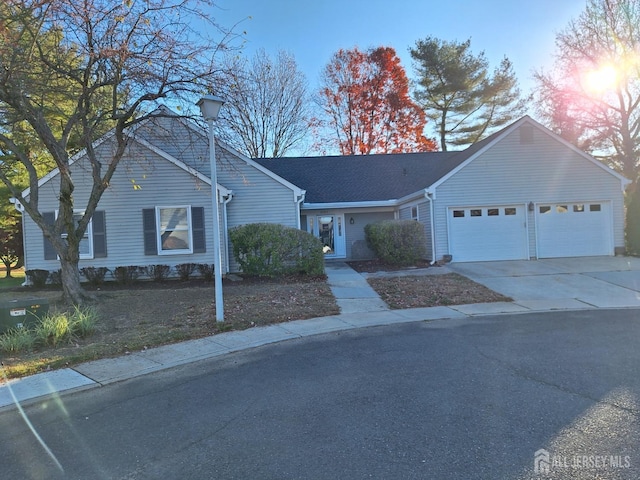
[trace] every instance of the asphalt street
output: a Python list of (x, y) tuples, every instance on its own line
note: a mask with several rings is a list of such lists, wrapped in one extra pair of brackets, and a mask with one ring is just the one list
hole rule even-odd
[(0, 461), (2, 478), (31, 479), (505, 479), (579, 478), (624, 479), (640, 478), (640, 348), (640, 309), (599, 310), (477, 317), (402, 324), (336, 332), (264, 346), (56, 398), (48, 398), (27, 407), (0, 412)]

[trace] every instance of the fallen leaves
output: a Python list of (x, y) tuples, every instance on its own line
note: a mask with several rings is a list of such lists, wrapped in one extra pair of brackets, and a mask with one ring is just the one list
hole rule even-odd
[(367, 281), (386, 303), (393, 309), (398, 309), (453, 305), (507, 301), (511, 299), (495, 292), (486, 287), (455, 273), (446, 274), (387, 277), (371, 278)]

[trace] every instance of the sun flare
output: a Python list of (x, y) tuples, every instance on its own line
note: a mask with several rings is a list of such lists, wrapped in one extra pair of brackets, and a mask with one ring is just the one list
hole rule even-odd
[(618, 73), (616, 68), (612, 65), (604, 65), (597, 69), (589, 71), (586, 75), (586, 79), (585, 86), (590, 92), (599, 93), (612, 89), (617, 84), (618, 78)]

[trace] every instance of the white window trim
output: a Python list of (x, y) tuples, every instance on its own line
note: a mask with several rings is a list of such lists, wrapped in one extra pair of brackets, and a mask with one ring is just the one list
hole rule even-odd
[[(166, 206), (155, 206), (156, 224), (156, 238), (158, 255), (180, 255), (193, 254), (193, 229), (191, 211), (191, 205), (170, 205)], [(163, 250), (161, 236), (162, 238), (161, 221), (161, 210), (166, 209), (182, 209), (180, 208), (186, 209), (187, 215), (188, 231), (189, 249), (183, 249)]]
[[(83, 237), (82, 241), (87, 240), (89, 247), (89, 253), (84, 253), (86, 254), (79, 253), (79, 259), (94, 259), (93, 231), (92, 233), (92, 217), (88, 223), (84, 235), (86, 238)], [(83, 210), (73, 210), (74, 217), (76, 215), (84, 215), (85, 211)], [(59, 211), (57, 208), (55, 211), (55, 219), (59, 218), (58, 217)], [(61, 238), (67, 238), (67, 233), (61, 234)], [(60, 258), (58, 255), (58, 259)]]

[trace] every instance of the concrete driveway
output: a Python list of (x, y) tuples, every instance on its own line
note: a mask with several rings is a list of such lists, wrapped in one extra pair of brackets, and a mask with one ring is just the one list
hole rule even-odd
[(495, 291), (510, 297), (517, 303), (534, 310), (545, 309), (640, 307), (640, 258), (617, 256), (615, 257), (590, 257), (511, 261), (455, 263), (446, 266), (452, 271), (463, 275)]

